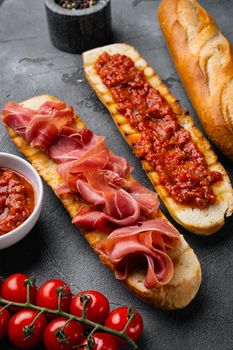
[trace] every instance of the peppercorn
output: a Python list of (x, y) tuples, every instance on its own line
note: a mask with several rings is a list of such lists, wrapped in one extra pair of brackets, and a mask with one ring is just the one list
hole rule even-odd
[(97, 4), (98, 0), (56, 0), (57, 4), (64, 8), (74, 10), (78, 10), (88, 8), (93, 6)]

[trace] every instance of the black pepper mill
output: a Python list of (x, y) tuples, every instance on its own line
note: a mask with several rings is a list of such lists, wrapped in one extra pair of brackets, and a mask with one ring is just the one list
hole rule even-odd
[(111, 37), (112, 33), (111, 28), (111, 0), (98, 0), (94, 5), (87, 8), (79, 9), (65, 8), (59, 5), (57, 0), (44, 0), (46, 11), (51, 42), (57, 48), (63, 51), (74, 53), (80, 53), (93, 48), (107, 44), (111, 41)]

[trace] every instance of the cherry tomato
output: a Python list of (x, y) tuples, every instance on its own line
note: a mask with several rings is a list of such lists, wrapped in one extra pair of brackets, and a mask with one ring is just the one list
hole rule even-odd
[[(32, 285), (30, 288), (30, 302), (34, 305), (36, 301), (36, 296), (37, 290), (35, 285), (34, 285), (32, 280), (30, 281), (28, 276), (20, 273), (16, 274), (13, 274), (3, 281), (1, 289), (1, 293), (2, 297), (3, 298), (7, 300), (21, 303), (25, 303), (27, 300), (27, 288), (26, 283), (32, 283)], [(11, 306), (11, 310), (17, 310), (17, 308)]]
[(43, 307), (54, 310), (58, 310), (58, 305), (59, 291), (61, 294), (61, 302), (60, 306), (62, 311), (67, 312), (69, 311), (70, 303), (71, 303), (72, 295), (71, 291), (69, 287), (64, 281), (56, 279), (52, 279), (54, 280), (49, 280), (42, 284), (37, 293), (37, 305)]
[(106, 297), (102, 294), (96, 291), (82, 291), (73, 297), (70, 308), (70, 312), (74, 315), (80, 317), (82, 316), (83, 302), (83, 297), (86, 296), (90, 298), (88, 304), (87, 303), (86, 315), (87, 319), (100, 324), (104, 324), (105, 321), (109, 312), (109, 303)]
[[(43, 339), (44, 345), (47, 350), (69, 350), (78, 345), (82, 341), (83, 337), (83, 328), (81, 324), (75, 321), (71, 321), (66, 325), (67, 319), (63, 317), (59, 317), (48, 324), (44, 332)], [(65, 326), (65, 327), (63, 332), (59, 331)]]
[(8, 335), (9, 339), (17, 348), (22, 349), (29, 349), (38, 345), (42, 339), (44, 330), (47, 324), (46, 318), (43, 314), (39, 316), (36, 320), (32, 326), (32, 324), (36, 316), (38, 315), (39, 311), (32, 310), (28, 309), (23, 309), (15, 314), (11, 319), (9, 323), (8, 330)]
[[(114, 340), (111, 335), (104, 333), (99, 333), (101, 332), (93, 334), (90, 340), (91, 348), (93, 350), (118, 350), (118, 348), (115, 341)], [(88, 341), (87, 338), (85, 338), (80, 345), (88, 345)]]
[[(135, 316), (131, 321), (128, 328), (126, 333), (128, 337), (130, 337), (133, 341), (137, 341), (140, 337), (142, 333), (143, 329), (143, 321), (139, 313), (134, 309), (130, 309), (127, 307), (121, 307), (113, 310), (108, 316), (106, 321), (105, 326), (118, 331), (122, 331), (126, 325), (128, 321), (131, 312), (132, 312), (136, 315)], [(124, 342), (118, 337), (114, 337), (118, 344), (123, 345), (124, 345)]]
[(3, 306), (0, 306), (0, 340), (1, 340), (7, 335), (8, 325), (8, 324), (10, 320), (10, 314), (7, 310), (7, 309), (2, 310), (3, 308)]

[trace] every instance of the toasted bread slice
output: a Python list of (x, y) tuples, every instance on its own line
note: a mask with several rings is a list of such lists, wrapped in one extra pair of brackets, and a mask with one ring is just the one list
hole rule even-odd
[(204, 155), (210, 170), (220, 171), (223, 176), (223, 180), (213, 185), (213, 190), (217, 197), (216, 202), (204, 210), (176, 203), (168, 194), (164, 187), (160, 185), (158, 175), (146, 160), (141, 161), (142, 165), (158, 194), (174, 219), (177, 222), (191, 232), (202, 235), (209, 235), (218, 231), (224, 224), (225, 220), (225, 216), (231, 216), (233, 209), (233, 190), (228, 176), (224, 168), (218, 161), (209, 143), (199, 130), (195, 126), (191, 117), (183, 114), (181, 108), (176, 99), (170, 92), (153, 70), (134, 48), (126, 44), (114, 44), (86, 51), (83, 55), (84, 67), (87, 79), (101, 101), (110, 112), (117, 126), (125, 139), (132, 148), (140, 137), (140, 132), (132, 127), (124, 116), (118, 113), (117, 105), (114, 101), (110, 90), (104, 85), (95, 68), (95, 64), (101, 54), (105, 51), (111, 55), (118, 53), (129, 56), (134, 62), (136, 67), (144, 72), (146, 78), (149, 83), (160, 92), (170, 105), (177, 117), (180, 124), (191, 133), (192, 139)]
[[(201, 270), (199, 262), (195, 254), (186, 242), (181, 235), (181, 243), (178, 249), (168, 252), (174, 263), (174, 276), (170, 283), (162, 288), (149, 290), (145, 288), (143, 283), (145, 276), (145, 271), (141, 270), (137, 267), (131, 270), (125, 283), (128, 288), (141, 299), (150, 304), (157, 307), (167, 309), (177, 309), (185, 307), (195, 296), (199, 288), (201, 281)], [(54, 191), (56, 190), (63, 181), (56, 169), (57, 165), (48, 155), (35, 148), (31, 148), (29, 144), (21, 137), (16, 134), (11, 128), (6, 127), (12, 140), (18, 148), (30, 161), (34, 167)], [(62, 197), (61, 201), (69, 213), (72, 219), (74, 218), (83, 202), (77, 201), (77, 197), (71, 194), (67, 194)], [(46, 101), (52, 100), (59, 101), (56, 98), (46, 95), (35, 97), (21, 103), (25, 107), (37, 110)], [(90, 232), (84, 232), (84, 236), (95, 251), (96, 244), (102, 239), (106, 238), (107, 234), (95, 231)], [(85, 125), (80, 118), (76, 115), (76, 126), (79, 130), (85, 128)], [(109, 268), (114, 271), (113, 266), (108, 265)], [(160, 211), (157, 215), (163, 215)]]

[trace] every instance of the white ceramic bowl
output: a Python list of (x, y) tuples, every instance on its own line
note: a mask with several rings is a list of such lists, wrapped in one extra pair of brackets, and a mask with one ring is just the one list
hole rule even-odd
[(0, 167), (6, 167), (10, 169), (14, 170), (20, 173), (30, 180), (34, 187), (36, 198), (36, 204), (34, 209), (32, 213), (25, 222), (15, 229), (5, 234), (0, 236), (0, 249), (6, 248), (16, 243), (25, 237), (29, 233), (36, 223), (40, 215), (42, 206), (43, 192), (43, 185), (40, 177), (36, 171), (28, 162), (17, 156), (8, 153), (4, 153), (0, 152)]

